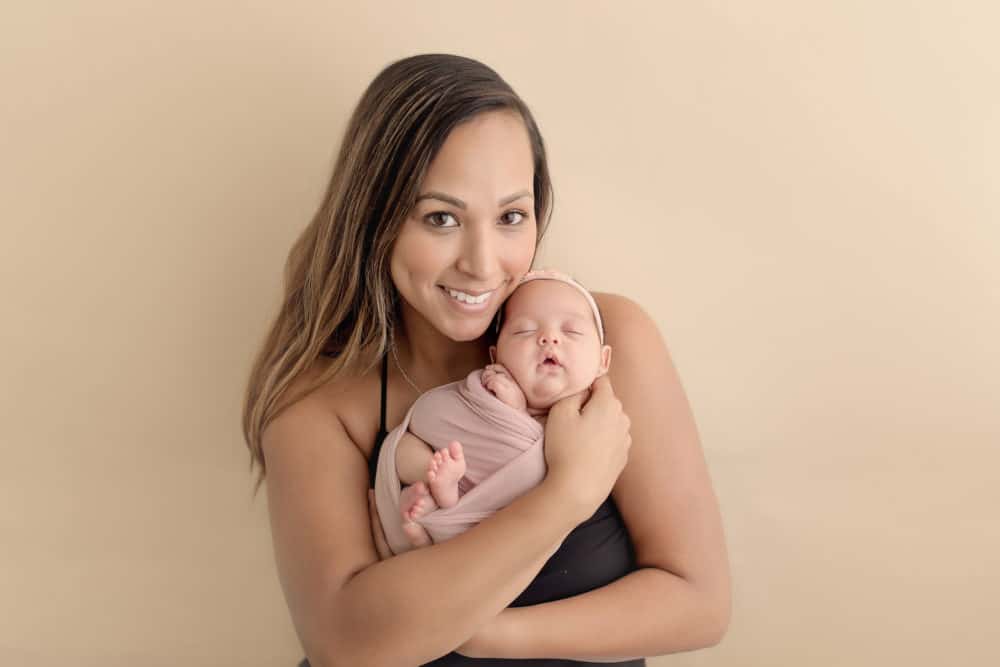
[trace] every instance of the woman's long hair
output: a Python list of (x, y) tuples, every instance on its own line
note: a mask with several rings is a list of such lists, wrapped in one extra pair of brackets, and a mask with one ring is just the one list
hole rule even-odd
[[(255, 496), (267, 473), (260, 439), (265, 428), (281, 411), (362, 360), (368, 371), (387, 350), (389, 328), (397, 324), (396, 291), (389, 273), (389, 256), (401, 225), (412, 208), (427, 168), (452, 129), (481, 112), (508, 109), (520, 114), (529, 135), (533, 157), (533, 190), (539, 242), (551, 216), (552, 190), (543, 140), (528, 107), (494, 70), (474, 59), (448, 54), (421, 54), (394, 62), (380, 72), (365, 91), (349, 120), (324, 199), (315, 216), (293, 245), (285, 265), (282, 304), (253, 363), (244, 398), (242, 429), (251, 456), (250, 467), (260, 466), (253, 492)], [(289, 387), (314, 365), (321, 354), (333, 359), (306, 387), (286, 397)]]

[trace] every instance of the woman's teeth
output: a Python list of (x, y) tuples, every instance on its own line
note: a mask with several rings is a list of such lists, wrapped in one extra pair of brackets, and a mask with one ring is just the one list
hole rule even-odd
[(486, 301), (491, 296), (492, 291), (483, 294), (477, 297), (455, 290), (445, 287), (444, 289), (455, 299), (465, 303), (476, 304), (480, 304)]

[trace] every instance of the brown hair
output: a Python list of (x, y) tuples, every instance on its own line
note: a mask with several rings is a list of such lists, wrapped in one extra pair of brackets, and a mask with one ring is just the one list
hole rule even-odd
[[(387, 350), (388, 329), (398, 322), (396, 290), (389, 274), (389, 256), (401, 225), (413, 206), (426, 170), (453, 128), (479, 113), (506, 109), (518, 113), (526, 126), (533, 157), (533, 192), (538, 241), (542, 238), (552, 211), (552, 189), (542, 137), (527, 106), (494, 70), (474, 59), (450, 54), (422, 54), (395, 61), (383, 69), (368, 86), (349, 119), (325, 196), (316, 214), (292, 246), (285, 265), (282, 304), (253, 363), (243, 400), (242, 429), (251, 456), (250, 469), (261, 468), (252, 493), (256, 495), (267, 473), (260, 439), (265, 428), (280, 412), (362, 359), (368, 371)], [(287, 389), (310, 368), (323, 353), (333, 360), (311, 384), (293, 395), (286, 396)]]

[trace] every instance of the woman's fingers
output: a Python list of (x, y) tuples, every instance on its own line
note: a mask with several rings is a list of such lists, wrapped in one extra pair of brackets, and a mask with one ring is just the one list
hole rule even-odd
[(561, 399), (552, 406), (550, 410), (550, 416), (555, 412), (565, 411), (568, 414), (579, 415), (584, 402), (588, 395), (588, 391), (581, 391)]
[(560, 400), (552, 407), (549, 412), (563, 410), (569, 413), (579, 415), (596, 406), (604, 406), (609, 401), (617, 401), (607, 375), (603, 375), (595, 380), (588, 389), (566, 397)]
[(373, 489), (368, 489), (368, 496), (369, 512), (371, 520), (371, 529), (375, 544), (380, 560), (387, 559), (393, 555), (388, 545), (378, 514)]
[(596, 404), (600, 404), (610, 400), (616, 400), (609, 376), (606, 374), (599, 377), (592, 383), (590, 400), (588, 403), (592, 402)]

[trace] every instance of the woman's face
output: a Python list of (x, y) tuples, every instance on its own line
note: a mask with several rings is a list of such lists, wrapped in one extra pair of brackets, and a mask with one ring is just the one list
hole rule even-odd
[(501, 303), (513, 291), (518, 279), (530, 269), (536, 247), (536, 225), (533, 194), (533, 160), (528, 133), (518, 114), (508, 111), (483, 112), (453, 129), (430, 165), (419, 190), (417, 203), (405, 219), (392, 251), (389, 271), (402, 299), (403, 312), (410, 329), (420, 319), (454, 342), (478, 339), (488, 328)]

